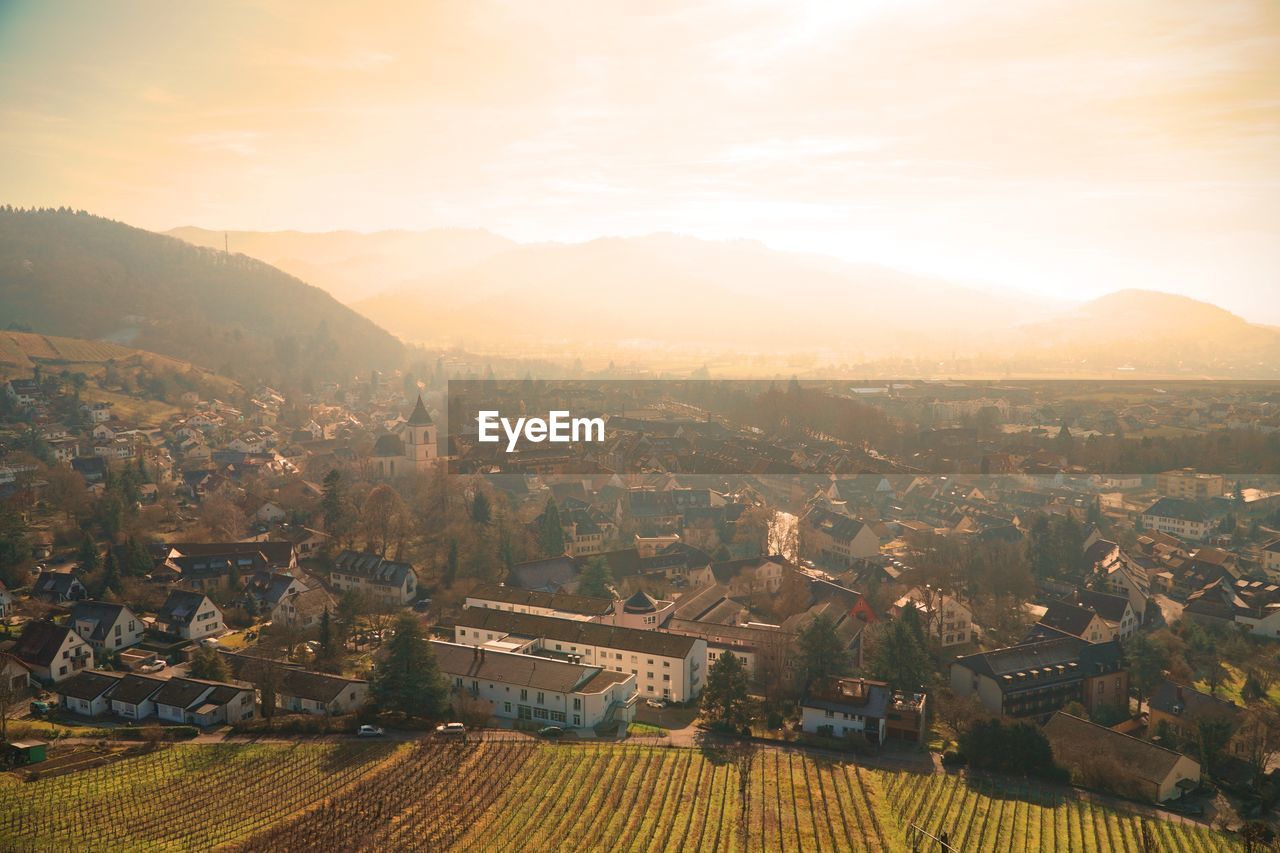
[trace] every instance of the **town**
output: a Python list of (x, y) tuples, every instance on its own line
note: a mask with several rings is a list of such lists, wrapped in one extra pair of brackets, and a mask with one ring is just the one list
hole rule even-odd
[[(875, 384), (574, 381), (570, 383), (450, 382), (466, 368), (444, 359), (426, 382), (392, 372), (289, 394), (265, 386), (212, 399), (195, 386), (160, 406), (143, 396), (145, 367), (111, 364), (88, 375), (42, 364), (4, 384), (0, 538), (4, 734), (10, 771), (54, 797), (62, 780), (129, 773), (135, 754), (172, 753), (182, 740), (338, 751), (353, 773), (395, 779), (403, 761), (429, 760), (412, 797), (439, 797), (439, 814), (413, 811), (418, 829), (463, 845), (477, 823), (512, 821), (513, 799), (540, 788), (522, 763), (537, 748), (611, 764), (662, 748), (728, 758), (745, 785), (804, 785), (808, 820), (781, 829), (778, 808), (735, 793), (751, 839), (846, 828), (834, 847), (991, 846), (1005, 817), (973, 821), (1014, 789), (1050, 822), (1083, 808), (1113, 846), (1217, 844), (1264, 836), (1280, 791), (1280, 479), (1280, 388), (1249, 383), (888, 382)], [(459, 414), (484, 391), (505, 410), (536, 411), (550, 398), (599, 415), (604, 441), (495, 454), (476, 440), (479, 421)], [(239, 835), (198, 839), (291, 845), (328, 830), (295, 814), (316, 791), (292, 793)], [(14, 787), (0, 825), (5, 837), (67, 841), (78, 836)], [(450, 775), (499, 772), (490, 794), (461, 822), (443, 791)], [(813, 785), (827, 772), (851, 773), (864, 798), (856, 807)], [(650, 772), (618, 776), (616, 797), (655, 796)], [(547, 842), (576, 831), (570, 814), (539, 830)], [(726, 796), (715, 780), (690, 797)], [(684, 779), (677, 757), (656, 772)], [(338, 779), (328, 797), (357, 797)]]

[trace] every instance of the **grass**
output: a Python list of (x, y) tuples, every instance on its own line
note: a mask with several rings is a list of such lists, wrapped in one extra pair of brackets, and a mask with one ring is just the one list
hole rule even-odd
[(659, 726), (634, 721), (628, 724), (627, 732), (629, 736), (649, 736), (664, 737), (668, 736), (668, 730)]
[(342, 743), (184, 745), (121, 760), (112, 765), (21, 785), (0, 784), (0, 835), (7, 849), (203, 849), (238, 844), (243, 849), (337, 849), (357, 838), (370, 849), (507, 850), (515, 838), (532, 849), (761, 850), (910, 850), (917, 827), (938, 836), (945, 831), (958, 850), (1139, 850), (1143, 822), (1147, 823), (1162, 850), (1223, 851), (1241, 849), (1235, 838), (1205, 828), (1147, 818), (1017, 784), (1004, 791), (955, 776), (891, 772), (770, 749), (746, 752), (630, 745), (512, 741), (396, 745), (350, 741)]
[[(1246, 672), (1232, 665), (1223, 663), (1228, 676), (1219, 687), (1215, 695), (1219, 698), (1233, 702), (1243, 707), (1246, 703), (1242, 695), (1242, 691), (1246, 678)], [(1280, 682), (1270, 687), (1267, 695), (1272, 703), (1280, 705)], [(1196, 689), (1209, 694), (1211, 689), (1203, 679), (1192, 684)]]

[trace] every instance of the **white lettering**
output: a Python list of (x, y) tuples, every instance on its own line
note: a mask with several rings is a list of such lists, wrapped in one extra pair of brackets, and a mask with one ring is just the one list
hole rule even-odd
[(484, 443), (500, 443), (499, 429), (506, 437), (507, 453), (514, 452), (521, 437), (532, 443), (550, 442), (557, 443), (604, 441), (605, 433), (605, 423), (603, 418), (572, 418), (567, 410), (553, 410), (548, 413), (548, 419), (519, 417), (514, 420), (502, 417), (498, 411), (482, 410), (477, 413), (478, 441)]

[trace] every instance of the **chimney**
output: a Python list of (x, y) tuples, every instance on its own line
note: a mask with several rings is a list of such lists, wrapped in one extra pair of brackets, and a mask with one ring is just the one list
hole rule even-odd
[(1179, 703), (1182, 703), (1184, 697), (1183, 688), (1180, 684), (1176, 688), (1176, 698)]

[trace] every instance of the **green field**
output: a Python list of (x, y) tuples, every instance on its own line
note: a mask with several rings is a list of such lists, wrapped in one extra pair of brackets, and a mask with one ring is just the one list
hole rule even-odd
[[(1081, 801), (1005, 795), (954, 777), (887, 772), (770, 749), (718, 753), (661, 746), (548, 745), (526, 740), (491, 740), (472, 744), (429, 742), (394, 747), (384, 743), (176, 746), (88, 771), (36, 782), (0, 785), (0, 849), (14, 849), (272, 850), (396, 849), (457, 850), (904, 850), (914, 823), (936, 834), (945, 830), (958, 850), (1141, 851), (1141, 818)], [(1202, 828), (1150, 820), (1158, 850), (1236, 850), (1235, 839)]]

